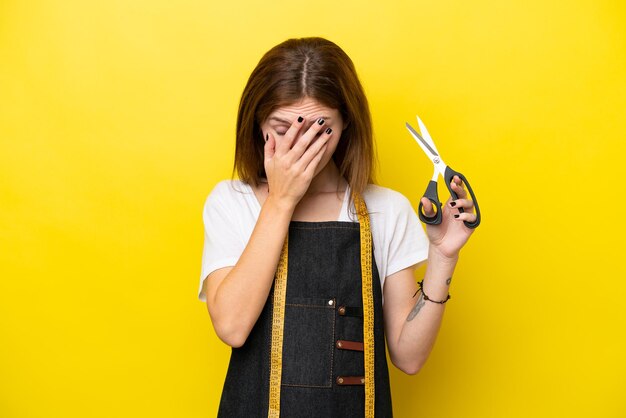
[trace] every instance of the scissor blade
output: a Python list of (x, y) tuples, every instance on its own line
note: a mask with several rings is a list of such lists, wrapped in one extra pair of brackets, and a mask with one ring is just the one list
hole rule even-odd
[(406, 126), (409, 131), (413, 136), (418, 143), (426, 153), (430, 153), (430, 158), (437, 156), (438, 156), (438, 153), (434, 150), (433, 149), (428, 142), (423, 139), (419, 133), (417, 133), (407, 121)]
[(419, 117), (420, 116), (416, 116), (417, 118), (418, 123), (420, 131), (424, 140), (429, 143), (429, 144), (434, 151), (438, 154), (438, 151), (429, 133), (424, 124)]

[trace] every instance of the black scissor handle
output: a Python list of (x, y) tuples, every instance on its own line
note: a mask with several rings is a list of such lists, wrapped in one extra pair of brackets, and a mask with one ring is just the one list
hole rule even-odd
[(427, 197), (437, 208), (436, 214), (432, 217), (428, 217), (424, 215), (423, 210), (423, 205), (420, 199), (418, 210), (419, 219), (423, 222), (427, 224), (440, 224), (442, 219), (441, 210), (441, 203), (438, 198), (437, 186), (437, 182), (431, 180), (428, 185), (423, 197)]
[[(464, 175), (452, 169), (448, 166), (446, 166), (444, 177), (447, 187), (454, 200), (458, 199), (457, 193), (451, 188), (450, 184), (454, 176), (455, 175), (459, 177), (467, 187), (473, 202), (476, 212), (476, 218), (474, 222), (463, 221), (465, 225), (469, 228), (476, 228), (480, 224), (481, 218), (480, 210), (478, 204), (478, 202), (470, 185), (468, 181)], [(465, 211), (460, 206), (458, 209), (461, 213)]]

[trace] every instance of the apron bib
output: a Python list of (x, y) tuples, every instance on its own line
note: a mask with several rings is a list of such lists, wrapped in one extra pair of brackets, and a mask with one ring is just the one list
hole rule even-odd
[[(218, 418), (265, 418), (269, 417), (292, 418), (325, 417), (364, 418), (367, 406), (375, 417), (392, 417), (391, 397), (385, 347), (381, 284), (371, 245), (365, 245), (371, 251), (371, 288), (374, 350), (372, 366), (373, 382), (370, 402), (366, 404), (366, 362), (364, 342), (364, 323), (368, 321), (363, 309), (361, 244), (366, 235), (360, 235), (370, 227), (363, 230), (363, 211), (359, 223), (340, 221), (312, 222), (290, 221), (286, 248), (286, 280), (280, 285), (280, 265), (265, 306), (245, 343), (241, 347), (233, 348), (218, 411)], [(358, 210), (366, 210), (362, 197), (354, 195)], [(284, 295), (284, 306), (275, 306), (276, 293)], [(282, 356), (272, 358), (272, 346), (276, 355), (277, 346)], [(282, 338), (277, 338), (277, 330), (282, 328)]]

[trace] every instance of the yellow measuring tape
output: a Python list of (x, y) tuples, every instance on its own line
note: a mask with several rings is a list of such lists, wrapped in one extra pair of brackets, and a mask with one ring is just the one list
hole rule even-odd
[[(374, 418), (374, 402), (375, 398), (374, 373), (374, 315), (372, 285), (372, 271), (371, 254), (372, 248), (369, 218), (364, 200), (359, 194), (352, 192), (360, 225), (360, 252), (362, 279), (363, 322), (364, 340), (365, 396), (365, 409), (364, 414), (365, 418)], [(283, 247), (275, 278), (274, 288), (270, 368), (269, 401), (268, 418), (279, 418), (280, 412), (280, 397), (282, 370), (282, 360), (284, 329), (284, 320), (287, 280), (288, 240), (288, 232)]]
[(372, 263), (371, 259), (372, 247), (369, 218), (366, 206), (364, 201), (360, 195), (355, 195), (355, 204), (360, 224), (360, 247), (362, 282), (362, 288), (364, 347), (365, 377), (365, 418), (373, 418), (375, 410), (374, 407), (375, 394), (374, 377), (374, 315), (372, 285)]
[(287, 232), (277, 270), (275, 279), (274, 290), (272, 328), (271, 345), (269, 400), (268, 417), (278, 418), (280, 414), (280, 397), (282, 370), (283, 337), (285, 302), (286, 296), (287, 274), (288, 239), (289, 233)]

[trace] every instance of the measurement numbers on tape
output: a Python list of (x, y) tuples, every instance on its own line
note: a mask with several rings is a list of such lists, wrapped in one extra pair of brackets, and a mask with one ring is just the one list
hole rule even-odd
[(287, 232), (276, 274), (274, 288), (271, 347), (271, 353), (269, 397), (268, 418), (278, 418), (280, 414), (280, 397), (282, 369), (283, 335), (287, 279), (288, 241), (289, 232)]
[(360, 225), (361, 261), (362, 283), (363, 315), (364, 348), (365, 376), (365, 418), (374, 418), (374, 402), (375, 398), (374, 373), (374, 322), (372, 280), (371, 255), (372, 250), (369, 218), (366, 206), (364, 201), (360, 195), (354, 194), (355, 207), (358, 214)]

